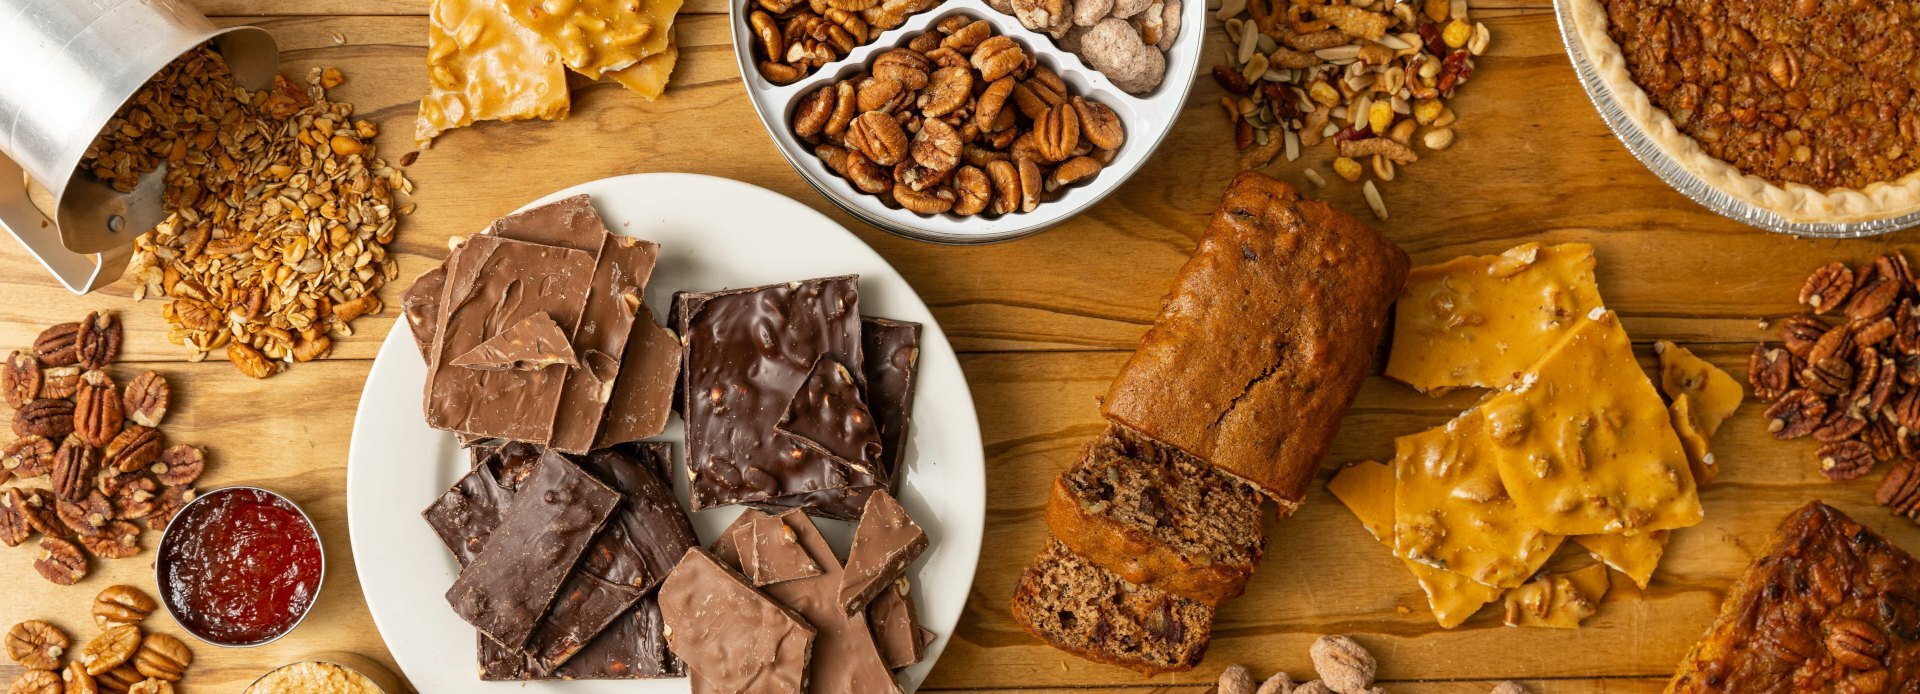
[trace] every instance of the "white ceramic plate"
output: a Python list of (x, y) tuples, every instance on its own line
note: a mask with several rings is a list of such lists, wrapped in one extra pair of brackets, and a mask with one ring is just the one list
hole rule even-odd
[[(527, 206), (587, 192), (612, 231), (658, 241), (663, 248), (645, 298), (656, 314), (664, 316), (673, 291), (722, 289), (852, 273), (861, 275), (861, 313), (923, 323), (917, 394), (900, 499), (931, 537), (930, 549), (911, 569), (923, 625), (939, 634), (923, 663), (903, 671), (902, 684), (915, 690), (946, 645), (966, 601), (978, 559), (984, 512), (984, 458), (971, 396), (953, 350), (926, 307), (900, 275), (864, 243), (825, 216), (776, 193), (731, 180), (688, 174), (639, 174), (600, 180), (559, 191)], [(421, 406), (426, 370), (404, 323), (395, 323), (372, 367), (362, 396), (349, 450), (347, 515), (359, 580), (375, 622), (404, 674), (422, 692), (687, 692), (687, 680), (481, 683), (476, 676), (474, 630), (451, 611), (443, 596), (460, 568), (418, 514), (469, 469), (468, 457), (452, 435), (426, 426)], [(740, 511), (730, 507), (692, 515), (703, 542), (710, 542)], [(817, 521), (843, 555), (852, 526), (837, 521)], [(678, 467), (684, 472), (684, 438), (677, 417), (660, 440), (673, 441)], [(675, 482), (683, 503), (687, 497), (687, 477), (679, 473)]]

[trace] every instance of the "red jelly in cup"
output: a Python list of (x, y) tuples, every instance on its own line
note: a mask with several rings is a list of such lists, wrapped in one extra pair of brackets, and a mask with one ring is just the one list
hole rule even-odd
[(229, 487), (207, 493), (184, 507), (165, 529), (156, 563), (157, 581), (162, 600), (176, 621), (195, 637), (220, 646), (252, 646), (274, 641), (302, 622), (319, 591), (324, 573), (324, 557), (316, 530), (304, 513), (283, 496), (254, 487)]

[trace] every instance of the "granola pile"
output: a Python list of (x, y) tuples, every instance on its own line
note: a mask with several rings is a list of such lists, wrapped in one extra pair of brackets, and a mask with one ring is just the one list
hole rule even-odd
[[(1332, 139), (1338, 151), (1331, 168), (1344, 180), (1363, 183), (1364, 195), (1376, 216), (1386, 220), (1388, 212), (1373, 180), (1392, 181), (1397, 168), (1419, 160), (1415, 144), (1435, 152), (1453, 144), (1455, 115), (1447, 103), (1473, 73), (1476, 59), (1490, 44), (1490, 30), (1469, 18), (1468, 0), (1311, 0), (1281, 4), (1268, 0), (1221, 0), (1215, 16), (1224, 21), (1228, 40), (1227, 62), (1213, 66), (1213, 77), (1227, 93), (1220, 101), (1233, 124), (1243, 169), (1263, 169), (1283, 154), (1289, 162), (1298, 158), (1300, 150)], [(1304, 175), (1318, 186), (1326, 183), (1318, 171), (1309, 168)]]
[[(1899, 489), (1911, 475), (1911, 461), (1920, 451), (1920, 370), (1920, 291), (1906, 258), (1897, 250), (1857, 269), (1837, 260), (1817, 269), (1805, 282), (1797, 299), (1811, 311), (1780, 323), (1782, 344), (1756, 346), (1750, 358), (1749, 376), (1754, 396), (1771, 403), (1765, 414), (1771, 434), (1782, 440), (1811, 436), (1821, 444), (1815, 455), (1821, 473), (1833, 480), (1850, 480), (1866, 475), (1880, 462), (1901, 461), (1900, 471), (1888, 474), (1882, 504), (1907, 495)], [(1893, 506), (1901, 513), (1913, 515), (1913, 510)]]
[(286, 365), (328, 355), (334, 334), (351, 335), (353, 319), (382, 311), (378, 289), (397, 276), (398, 266), (386, 253), (400, 216), (410, 213), (414, 205), (398, 201), (413, 185), (374, 152), (375, 125), (352, 117), (352, 104), (327, 101), (326, 90), (345, 82), (337, 69), (313, 70), (304, 89), (278, 75), (272, 90), (250, 91), (236, 84), (220, 55), (203, 46), (180, 58), (141, 89), (108, 124), (82, 160), (82, 168), (123, 190), (131, 190), (139, 176), (167, 163), (164, 205), (170, 216), (138, 239), (129, 275), (138, 282), (133, 297), (164, 296), (169, 340), (191, 349), (193, 362), (220, 348), (240, 371), (258, 379), (274, 375)]

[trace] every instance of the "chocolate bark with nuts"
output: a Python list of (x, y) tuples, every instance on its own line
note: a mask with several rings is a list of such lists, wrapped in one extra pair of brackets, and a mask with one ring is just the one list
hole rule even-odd
[(1707, 635), (1686, 656), (1667, 690), (1675, 693), (1845, 690), (1862, 681), (1896, 683), (1920, 680), (1920, 575), (1920, 562), (1881, 536), (1857, 524), (1842, 513), (1815, 500), (1790, 515), (1782, 523), (1766, 549), (1733, 586)]
[[(889, 492), (897, 489), (904, 472), (900, 467), (907, 443), (915, 394), (921, 327), (919, 323), (872, 317), (862, 317), (863, 371), (866, 383), (866, 402), (880, 430), (882, 447), (880, 467), (891, 482)], [(844, 520), (857, 520), (875, 487), (825, 491), (774, 500), (767, 505), (786, 508), (803, 508), (813, 515)]]
[(642, 304), (621, 358), (621, 366), (595, 447), (600, 448), (637, 441), (659, 434), (665, 430), (682, 366), (682, 346), (674, 332), (658, 324), (651, 310)]
[(828, 356), (817, 360), (775, 424), (775, 429), (838, 464), (852, 469), (871, 479), (874, 485), (887, 485), (888, 479), (880, 464), (882, 445), (877, 425), (861, 394), (860, 383), (847, 367)]
[(572, 569), (621, 501), (620, 494), (554, 451), (544, 454), (516, 496), (521, 503), (511, 504), (495, 532), (506, 541), (488, 542), (445, 595), (457, 614), (503, 645), (517, 647), (526, 643)]
[(867, 609), (868, 622), (887, 666), (894, 670), (915, 664), (924, 659), (926, 650), (931, 641), (931, 633), (920, 626), (916, 606), (907, 581), (902, 578), (876, 596)]
[(839, 590), (839, 604), (847, 614), (860, 614), (873, 597), (902, 575), (907, 567), (925, 551), (929, 543), (926, 535), (891, 494), (881, 491), (873, 494), (868, 501), (852, 543)]
[(447, 260), (440, 264), (428, 269), (401, 293), (399, 301), (402, 314), (423, 359), (431, 363), (433, 346), (440, 316), (441, 302), (447, 276)]
[(429, 425), (467, 435), (544, 443), (551, 437), (567, 371), (563, 366), (531, 371), (480, 371), (453, 366), (448, 362), (493, 337), (495, 332), (543, 310), (565, 329), (578, 325), (587, 299), (593, 264), (592, 254), (478, 234), (451, 257), (427, 388), (426, 415)]
[(842, 363), (861, 363), (857, 276), (841, 276), (705, 294), (683, 294), (675, 297), (685, 351), (682, 374), (693, 507), (697, 510), (850, 486), (849, 471), (773, 429), (775, 423), (817, 359), (827, 355)]
[(491, 371), (536, 371), (552, 366), (578, 367), (579, 363), (565, 333), (546, 312), (540, 312), (527, 317), (451, 361), (452, 365), (476, 370)]
[(736, 548), (740, 554), (741, 570), (756, 587), (820, 575), (823, 570), (799, 543), (799, 539), (792, 527), (779, 517), (769, 516), (754, 519), (736, 539)]
[(809, 662), (817, 633), (800, 615), (753, 588), (744, 577), (721, 563), (708, 550), (690, 547), (661, 589), (659, 599), (670, 646), (703, 681), (718, 691), (795, 693), (807, 691)]

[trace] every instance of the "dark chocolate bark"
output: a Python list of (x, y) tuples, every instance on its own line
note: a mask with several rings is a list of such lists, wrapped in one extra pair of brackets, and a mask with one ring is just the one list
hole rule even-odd
[[(888, 491), (896, 491), (904, 474), (901, 465), (907, 443), (914, 400), (921, 324), (874, 317), (862, 317), (862, 334), (866, 403), (880, 429), (883, 446), (881, 467), (890, 481)], [(809, 493), (773, 500), (763, 505), (772, 508), (803, 508), (812, 515), (856, 522), (874, 486)]]
[(689, 464), (694, 509), (763, 501), (789, 495), (848, 487), (856, 472), (833, 463), (773, 428), (816, 360), (826, 355), (844, 363), (861, 363), (857, 276), (842, 276), (706, 294), (684, 294), (677, 297), (686, 362), (683, 368)]
[(799, 390), (795, 392), (778, 422), (775, 429), (838, 464), (855, 469), (882, 485), (888, 483), (885, 471), (880, 466), (882, 444), (878, 427), (863, 398), (858, 381), (847, 367), (828, 356), (816, 361)]

